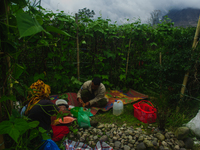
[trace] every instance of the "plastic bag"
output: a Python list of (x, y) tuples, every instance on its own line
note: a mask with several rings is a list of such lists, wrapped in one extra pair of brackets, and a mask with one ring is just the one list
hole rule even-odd
[(90, 117), (89, 119), (90, 113), (90, 109), (85, 109), (82, 107), (80, 107), (78, 114), (78, 119), (77, 117), (79, 127), (84, 128), (86, 128), (91, 127), (90, 122)]
[(78, 114), (80, 107), (75, 107), (71, 109), (70, 110), (71, 114), (73, 114), (73, 117), (78, 118)]
[[(79, 110), (81, 107), (75, 107), (70, 109), (71, 114), (73, 114), (73, 117), (78, 118), (78, 114)], [(90, 112), (90, 116), (89, 114), (90, 117), (94, 115)]]
[(184, 125), (187, 127), (191, 129), (196, 135), (200, 137), (200, 109), (199, 111), (195, 117), (190, 121), (186, 124)]
[(44, 144), (38, 149), (40, 150), (60, 150), (56, 143), (54, 141), (50, 139), (49, 139), (47, 140), (46, 140)]

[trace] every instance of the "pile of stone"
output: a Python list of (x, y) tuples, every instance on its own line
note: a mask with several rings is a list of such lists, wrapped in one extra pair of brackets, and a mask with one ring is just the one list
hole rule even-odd
[(189, 128), (185, 127), (181, 127), (176, 130), (175, 133), (168, 131), (162, 132), (158, 130), (150, 124), (148, 125), (148, 130), (152, 131), (149, 135), (146, 131), (147, 129), (144, 129), (143, 126), (134, 129), (133, 127), (129, 127), (125, 124), (120, 127), (114, 124), (101, 124), (96, 127), (91, 127), (87, 129), (80, 128), (76, 135), (71, 134), (70, 137), (72, 137), (77, 136), (78, 140), (78, 141), (86, 143), (91, 147), (95, 145), (99, 140), (105, 142), (111, 146), (112, 146), (114, 150), (144, 150), (148, 149), (171, 150), (181, 150), (192, 149), (194, 144), (194, 140), (191, 138), (187, 137), (189, 132)]

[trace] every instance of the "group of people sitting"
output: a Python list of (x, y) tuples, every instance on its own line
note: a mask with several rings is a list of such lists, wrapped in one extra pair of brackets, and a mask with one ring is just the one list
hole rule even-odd
[[(68, 111), (69, 106), (67, 102), (64, 100), (58, 99), (55, 103), (55, 105), (50, 99), (51, 89), (49, 85), (45, 84), (42, 80), (38, 80), (37, 82), (33, 83), (30, 87), (31, 90), (27, 99), (29, 103), (25, 106), (24, 106), (21, 112), (21, 115), (25, 115), (33, 121), (39, 121), (39, 127), (41, 127), (47, 131), (48, 132), (53, 129), (52, 128), (52, 116), (59, 113), (65, 114), (64, 113), (68, 114), (68, 116), (71, 116), (71, 114), (69, 110)], [(107, 105), (108, 101), (108, 100), (105, 96), (106, 89), (104, 85), (101, 83), (101, 79), (99, 78), (95, 78), (92, 80), (86, 81), (81, 87), (77, 94), (77, 98), (80, 107), (103, 107)]]

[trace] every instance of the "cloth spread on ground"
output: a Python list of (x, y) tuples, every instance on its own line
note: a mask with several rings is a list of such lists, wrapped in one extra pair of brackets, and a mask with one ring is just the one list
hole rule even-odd
[(65, 143), (65, 146), (66, 150), (72, 149), (79, 150), (113, 150), (113, 148), (106, 143), (101, 141), (98, 141), (94, 149), (87, 145), (81, 142), (77, 142), (66, 139), (64, 143)]
[[(115, 90), (107, 91), (105, 96), (109, 99), (109, 100), (108, 104), (105, 107), (101, 108), (97, 107), (93, 107), (91, 108), (91, 112), (94, 116), (99, 110), (105, 111), (109, 111), (108, 110), (113, 107), (113, 102), (117, 99), (123, 100), (122, 101), (124, 105), (127, 104), (135, 102), (143, 99), (148, 98), (148, 96), (144, 94), (138, 92), (134, 90), (130, 89), (127, 93), (124, 93), (120, 90)], [(77, 94), (75, 93), (64, 93), (68, 95), (68, 99), (69, 101), (68, 103), (69, 105), (78, 106), (79, 104), (77, 100)], [(56, 100), (59, 99), (59, 95), (53, 95), (49, 97), (51, 99), (54, 104)]]

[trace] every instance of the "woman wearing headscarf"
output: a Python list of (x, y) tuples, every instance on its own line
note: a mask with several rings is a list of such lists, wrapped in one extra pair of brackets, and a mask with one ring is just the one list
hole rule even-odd
[(29, 104), (28, 102), (27, 108), (25, 112), (25, 115), (29, 118), (34, 121), (39, 121), (39, 127), (40, 127), (44, 128), (48, 133), (51, 129), (51, 116), (53, 116), (53, 115), (61, 112), (64, 113), (69, 113), (70, 116), (70, 112), (69, 111), (59, 110), (58, 106), (57, 106), (52, 102), (50, 101), (49, 94), (51, 93), (51, 89), (49, 85), (45, 84), (42, 80), (38, 80), (38, 81), (34, 83), (30, 86), (31, 92), (30, 90), (30, 95), (28, 98)]

